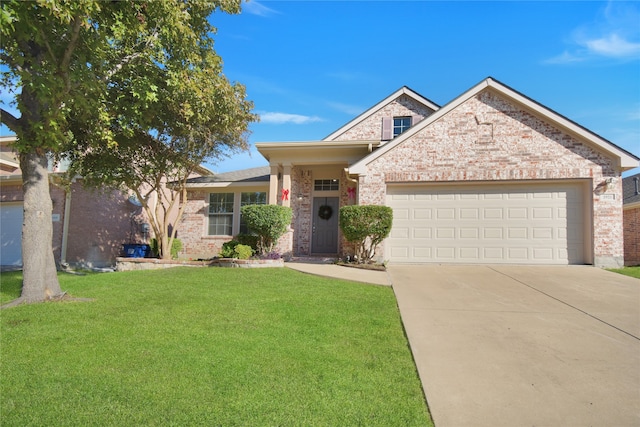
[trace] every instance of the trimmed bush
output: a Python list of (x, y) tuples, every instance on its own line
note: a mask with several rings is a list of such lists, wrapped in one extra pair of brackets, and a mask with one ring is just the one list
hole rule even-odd
[(393, 217), (393, 212), (391, 208), (386, 206), (368, 205), (352, 205), (340, 207), (339, 225), (346, 240), (354, 244), (357, 258), (359, 262), (363, 262), (371, 260), (375, 254), (376, 247), (390, 234)]
[(223, 258), (235, 258), (236, 256), (235, 251), (236, 245), (237, 247), (240, 243), (239, 242), (235, 240), (230, 240), (232, 241), (224, 242), (222, 246), (220, 251), (219, 256)]
[(250, 246), (241, 244), (238, 240), (231, 240), (223, 244), (219, 254), (219, 257), (226, 258), (249, 259), (253, 254), (254, 250)]
[(249, 246), (241, 244), (238, 244), (235, 248), (236, 257), (239, 259), (249, 259), (253, 254), (253, 249)]
[(259, 255), (270, 252), (277, 241), (286, 231), (292, 220), (292, 211), (290, 207), (275, 205), (246, 205), (241, 208), (242, 217), (245, 221), (249, 230), (257, 236), (257, 250)]

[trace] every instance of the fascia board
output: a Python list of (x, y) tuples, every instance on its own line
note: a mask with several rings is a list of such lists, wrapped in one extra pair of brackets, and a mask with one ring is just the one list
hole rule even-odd
[(376, 112), (384, 107), (397, 98), (402, 95), (407, 95), (411, 97), (430, 108), (436, 111), (440, 108), (439, 106), (406, 86), (402, 87), (358, 116), (328, 136), (324, 138), (324, 141), (331, 141), (340, 135), (361, 122)]
[(628, 210), (638, 208), (640, 208), (640, 201), (636, 201), (631, 203), (623, 204), (623, 210)]
[(11, 175), (4, 175), (0, 176), (0, 183), (12, 184), (15, 183), (22, 183), (22, 178), (21, 174), (13, 174)]
[(203, 176), (211, 176), (215, 175), (214, 172), (202, 165), (200, 165), (196, 167), (194, 172), (195, 172)]
[(248, 188), (265, 189), (269, 189), (269, 182), (265, 181), (264, 183), (248, 182), (224, 182), (202, 183), (190, 183), (186, 184), (186, 188), (189, 189), (226, 188), (240, 188), (244, 189)]
[(4, 146), (7, 145), (8, 145), (17, 141), (17, 136), (15, 135), (10, 135), (8, 136), (0, 136), (0, 145)]
[(292, 163), (290, 164), (305, 162), (312, 160), (319, 162), (330, 159), (346, 161), (345, 155), (351, 157), (356, 156), (358, 160), (364, 156), (371, 148), (379, 146), (380, 141), (308, 141), (304, 142), (255, 143), (256, 147), (263, 157), (271, 163), (277, 162)]
[(0, 159), (0, 164), (1, 164), (17, 169), (20, 167), (18, 163), (14, 162), (8, 160)]

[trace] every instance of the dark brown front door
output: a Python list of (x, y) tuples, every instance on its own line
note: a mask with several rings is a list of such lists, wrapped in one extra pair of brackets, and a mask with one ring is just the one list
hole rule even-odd
[(312, 242), (312, 253), (319, 254), (336, 254), (338, 250), (338, 231), (339, 203), (337, 197), (315, 197), (313, 203)]

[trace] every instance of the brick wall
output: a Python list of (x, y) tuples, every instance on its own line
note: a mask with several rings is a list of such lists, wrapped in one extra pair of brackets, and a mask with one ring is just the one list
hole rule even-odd
[(222, 244), (230, 240), (230, 237), (207, 236), (208, 216), (208, 192), (202, 191), (188, 191), (188, 200), (181, 221), (180, 220), (178, 231), (183, 244), (183, 252), (186, 257), (194, 259), (207, 259), (218, 255), (222, 247)]
[(382, 133), (382, 120), (384, 117), (407, 116), (417, 115), (422, 119), (432, 114), (433, 110), (420, 104), (410, 97), (406, 95), (401, 95), (397, 100), (393, 101), (376, 112), (356, 126), (351, 128), (334, 138), (334, 140), (380, 140)]
[(385, 204), (386, 182), (440, 182), (538, 180), (589, 179), (592, 184), (594, 251), (594, 265), (609, 265), (622, 263), (623, 256), (622, 213), (622, 184), (620, 178), (603, 193), (597, 188), (607, 177), (618, 177), (613, 161), (573, 137), (512, 104), (491, 90), (485, 90), (456, 108), (368, 165), (366, 175), (360, 177), (359, 196), (361, 204)]
[(80, 183), (76, 182), (70, 187), (71, 195), (67, 251), (66, 261), (73, 265), (84, 265), (94, 267), (100, 267), (114, 265), (116, 257), (121, 256), (123, 251), (123, 245), (131, 243), (148, 243), (148, 236), (145, 240), (141, 229), (141, 224), (147, 221), (141, 207), (135, 206), (127, 201), (127, 194), (117, 190), (92, 190), (83, 188)]
[(640, 206), (634, 206), (636, 207), (624, 209), (623, 213), (624, 229), (624, 261), (626, 266), (633, 266), (640, 265)]

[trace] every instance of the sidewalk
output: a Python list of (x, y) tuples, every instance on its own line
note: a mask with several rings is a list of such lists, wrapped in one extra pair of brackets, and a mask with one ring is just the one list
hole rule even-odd
[(342, 266), (330, 263), (306, 262), (302, 261), (291, 261), (285, 263), (285, 267), (305, 273), (334, 278), (378, 285), (391, 286), (391, 281), (386, 271), (369, 270), (351, 267)]

